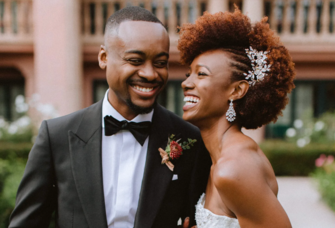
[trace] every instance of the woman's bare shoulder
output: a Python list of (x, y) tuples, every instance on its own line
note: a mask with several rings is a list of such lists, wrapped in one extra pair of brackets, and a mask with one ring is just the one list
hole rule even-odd
[[(288, 217), (278, 201), (274, 192), (269, 183), (269, 179), (276, 182), (274, 174), (269, 175), (269, 167), (271, 167), (266, 158), (255, 142), (246, 136), (229, 140), (228, 146), (222, 149), (222, 156), (217, 162), (213, 168), (212, 178), (216, 189), (225, 205), (236, 215), (239, 220), (240, 224), (246, 224), (250, 227), (266, 227), (273, 222), (268, 219), (274, 216), (278, 218), (278, 224), (286, 224), (282, 226), (279, 225), (275, 227), (290, 227)], [(274, 209), (269, 211), (269, 208)]]
[(265, 177), (266, 177), (266, 171), (264, 161), (257, 143), (248, 137), (243, 135), (230, 140), (228, 144), (222, 148), (222, 156), (218, 161), (213, 170), (213, 181), (220, 194), (221, 192), (229, 201), (234, 200), (236, 195), (239, 199), (243, 199), (243, 196), (250, 197), (250, 191), (257, 190), (268, 187)]

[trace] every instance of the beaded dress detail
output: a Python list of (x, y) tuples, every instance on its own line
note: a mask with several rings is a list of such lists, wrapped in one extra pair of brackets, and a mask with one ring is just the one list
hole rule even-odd
[(205, 193), (203, 193), (200, 198), (196, 206), (196, 215), (195, 215), (197, 226), (199, 228), (240, 228), (240, 226), (237, 219), (221, 215), (217, 215), (208, 210), (208, 209), (204, 208), (205, 202)]

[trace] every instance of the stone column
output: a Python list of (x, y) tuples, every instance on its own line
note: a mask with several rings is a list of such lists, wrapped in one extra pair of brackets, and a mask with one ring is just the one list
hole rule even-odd
[(229, 0), (209, 0), (208, 5), (208, 12), (214, 14), (212, 13), (220, 12), (218, 11), (224, 12), (229, 10)]
[(252, 23), (260, 21), (264, 15), (264, 1), (262, 0), (243, 0), (242, 7), (242, 12), (247, 15), (251, 20)]
[(80, 29), (80, 0), (33, 0), (34, 24), (34, 55), (36, 83), (35, 91), (41, 96), (41, 102), (52, 104), (60, 115), (63, 115), (83, 108), (83, 102), (82, 49)]

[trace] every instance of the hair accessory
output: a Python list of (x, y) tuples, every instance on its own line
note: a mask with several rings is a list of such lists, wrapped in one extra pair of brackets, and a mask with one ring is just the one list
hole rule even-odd
[(263, 80), (265, 75), (266, 76), (268, 75), (265, 73), (270, 71), (271, 64), (267, 64), (266, 59), (267, 61), (267, 57), (266, 54), (270, 53), (266, 51), (264, 51), (266, 52), (254, 50), (250, 45), (249, 49), (245, 49), (246, 52), (248, 56), (251, 61), (252, 71), (248, 71), (248, 74), (244, 73), (245, 76), (248, 81), (250, 78), (249, 84), (251, 85), (255, 85), (255, 83)]
[(229, 122), (233, 122), (236, 118), (236, 113), (233, 106), (233, 99), (231, 99), (230, 102), (229, 107), (226, 113), (226, 118)]

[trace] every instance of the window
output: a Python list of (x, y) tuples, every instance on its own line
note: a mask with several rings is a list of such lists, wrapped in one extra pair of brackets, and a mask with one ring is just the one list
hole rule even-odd
[(0, 116), (3, 116), (6, 120), (10, 121), (14, 121), (15, 120), (19, 117), (18, 114), (15, 109), (15, 98), (19, 95), (24, 95), (24, 79), (19, 71), (15, 69), (11, 68), (4, 68), (0, 69)]
[(335, 110), (335, 81), (295, 81), (296, 88), (292, 92), (289, 96), (290, 101), (283, 112), (283, 116), (279, 117), (277, 122), (274, 124), (272, 123), (267, 126), (266, 131), (266, 138), (283, 138), (288, 128), (293, 126), (294, 120), (303, 118), (304, 116), (309, 115), (312, 117), (317, 117), (326, 112)]

